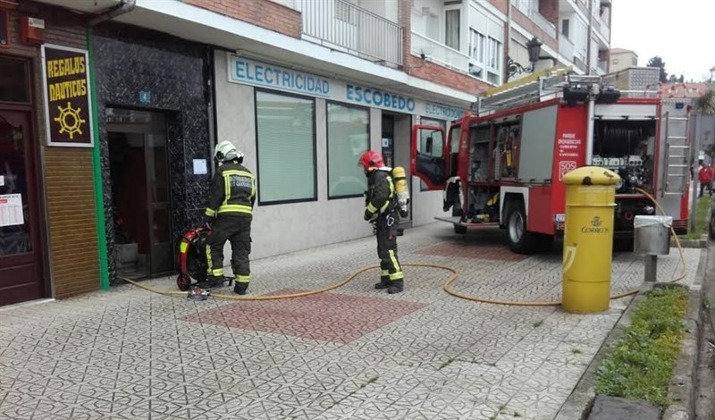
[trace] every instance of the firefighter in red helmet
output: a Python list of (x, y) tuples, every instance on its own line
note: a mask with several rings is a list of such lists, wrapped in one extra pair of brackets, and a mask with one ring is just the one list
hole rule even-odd
[(377, 252), (380, 259), (381, 273), (380, 282), (375, 284), (375, 289), (385, 289), (391, 294), (402, 292), (404, 285), (404, 275), (397, 256), (397, 231), (399, 218), (398, 213), (398, 206), (394, 183), (391, 174), (391, 168), (385, 166), (381, 155), (377, 152), (369, 150), (360, 157), (359, 163), (363, 168), (368, 180), (368, 189), (366, 193), (366, 207), (364, 215), (364, 219), (374, 224), (377, 240)]

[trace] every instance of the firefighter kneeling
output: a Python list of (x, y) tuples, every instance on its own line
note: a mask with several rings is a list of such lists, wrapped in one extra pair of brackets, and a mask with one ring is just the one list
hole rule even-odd
[(387, 289), (388, 293), (393, 294), (403, 291), (404, 285), (404, 275), (397, 256), (397, 241), (399, 214), (406, 218), (409, 197), (403, 168), (399, 167), (392, 169), (385, 166), (381, 155), (374, 151), (367, 151), (361, 157), (358, 164), (363, 166), (368, 182), (368, 189), (366, 193), (366, 208), (363, 218), (373, 224), (377, 238), (377, 252), (380, 259), (381, 273), (380, 282), (375, 284), (375, 289)]

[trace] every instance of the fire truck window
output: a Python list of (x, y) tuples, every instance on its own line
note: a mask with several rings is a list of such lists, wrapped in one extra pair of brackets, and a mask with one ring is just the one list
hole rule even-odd
[(418, 153), (432, 157), (443, 157), (443, 145), (444, 143), (442, 134), (440, 131), (426, 130), (420, 130), (420, 145)]
[(426, 176), (436, 185), (442, 185), (445, 180), (445, 161), (442, 154), (444, 143), (443, 135), (441, 131), (424, 129), (420, 129), (419, 149), (416, 158), (416, 171)]

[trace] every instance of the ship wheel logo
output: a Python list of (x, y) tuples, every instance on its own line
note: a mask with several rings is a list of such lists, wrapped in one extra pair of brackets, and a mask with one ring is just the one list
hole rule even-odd
[(72, 140), (75, 134), (82, 134), (81, 126), (86, 122), (80, 115), (82, 109), (78, 107), (77, 109), (72, 108), (71, 103), (67, 101), (67, 107), (63, 108), (58, 105), (58, 109), (60, 113), (59, 116), (54, 118), (53, 120), (59, 123), (60, 127), (59, 134), (67, 133)]

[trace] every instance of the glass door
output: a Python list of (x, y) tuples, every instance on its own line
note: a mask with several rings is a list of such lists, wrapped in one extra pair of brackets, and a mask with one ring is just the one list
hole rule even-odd
[(106, 115), (108, 128), (110, 169), (117, 269), (120, 274), (136, 278), (157, 276), (173, 271), (171, 231), (171, 213), (166, 128), (165, 116), (161, 113), (155, 112), (109, 108)]

